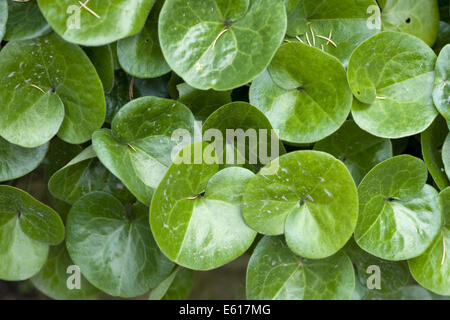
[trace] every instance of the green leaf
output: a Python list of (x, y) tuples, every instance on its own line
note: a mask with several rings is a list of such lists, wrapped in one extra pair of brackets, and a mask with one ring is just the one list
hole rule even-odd
[(348, 119), (336, 133), (316, 143), (313, 150), (315, 150), (327, 152), (339, 159), (344, 163), (351, 173), (356, 183), (359, 184), (363, 177), (377, 164), (393, 156), (392, 143), (387, 139), (376, 137), (359, 128), (354, 121)]
[(264, 168), (254, 177), (249, 181), (244, 194), (243, 213), (246, 223), (252, 228), (261, 233), (271, 235), (286, 234), (287, 243), (294, 252), (306, 258), (316, 259), (328, 257), (341, 249), (350, 238), (356, 225), (358, 210), (358, 203), (356, 186), (348, 170), (343, 163), (327, 153), (316, 151), (296, 151), (280, 157)]
[(132, 35), (140, 31), (144, 24), (148, 14), (153, 5), (156, 0), (122, 0), (94, 2), (89, 2), (86, 7), (80, 6), (77, 2), (70, 0), (60, 0), (57, 4), (52, 0), (38, 0), (39, 6), (44, 16), (53, 29), (62, 37), (67, 41), (87, 46), (98, 46), (107, 44)]
[(84, 49), (94, 66), (102, 82), (105, 93), (110, 93), (114, 85), (114, 61), (111, 46), (105, 45), (106, 46), (94, 47), (85, 47)]
[(45, 264), (39, 273), (32, 278), (31, 280), (35, 287), (45, 294), (53, 299), (62, 300), (90, 300), (98, 298), (100, 291), (94, 287), (81, 275), (80, 281), (80, 288), (69, 289), (67, 285), (70, 275), (68, 267), (74, 265), (66, 249), (65, 242), (55, 247), (50, 248), (48, 258)]
[(381, 17), (383, 30), (388, 31), (394, 31), (408, 33), (421, 39), (430, 46), (435, 42), (437, 36), (439, 23), (439, 8), (436, 0), (404, 0), (400, 1), (396, 0), (386, 0), (383, 8)]
[(421, 285), (429, 290), (441, 295), (450, 296), (450, 188), (447, 188), (439, 194), (441, 200), (443, 212), (444, 220), (439, 233), (432, 243), (424, 253), (418, 257), (408, 261), (411, 273), (416, 281)]
[(383, 260), (371, 255), (361, 249), (352, 238), (347, 244), (344, 249), (344, 251), (350, 258), (357, 271), (357, 277), (360, 283), (368, 289), (368, 282), (371, 281), (370, 276), (374, 274), (369, 267), (377, 267), (380, 273), (380, 288), (371, 289), (379, 292), (386, 293), (397, 291), (408, 283), (410, 277), (407, 264), (403, 261), (389, 261)]
[(434, 81), (434, 68), (436, 57), (433, 51), (419, 39), (407, 34), (392, 32), (382, 32), (363, 42), (353, 53), (349, 61), (348, 74), (348, 80), (351, 88), (356, 98), (353, 103), (352, 112), (355, 122), (364, 130), (376, 136), (388, 138), (400, 138), (413, 135), (424, 131), (436, 117), (437, 112), (433, 104), (431, 93)]
[(177, 266), (170, 275), (163, 281), (154, 289), (150, 292), (149, 300), (183, 300), (187, 299), (191, 289), (193, 282), (193, 274), (192, 270), (187, 269)]
[(139, 78), (156, 78), (169, 72), (170, 68), (166, 62), (163, 55), (159, 44), (158, 31), (158, 19), (161, 8), (163, 4), (163, 0), (157, 0), (143, 29), (137, 34), (131, 37), (119, 41), (117, 47), (117, 54), (121, 67), (129, 74)]
[(196, 118), (201, 121), (205, 121), (211, 114), (221, 107), (231, 102), (231, 91), (215, 91), (211, 89), (209, 90), (199, 90), (192, 87), (186, 83), (181, 83), (176, 86), (179, 93), (179, 97), (178, 101), (184, 104), (189, 108), (190, 108)]
[(298, 38), (303, 42), (320, 49), (323, 47), (325, 52), (335, 56), (346, 66), (349, 58), (354, 49), (362, 42), (380, 31), (381, 25), (379, 9), (375, 0), (317, 0), (313, 1), (305, 0), (286, 0), (290, 4), (287, 6), (288, 12), (288, 22), (287, 35), (291, 37), (299, 36), (291, 41), (298, 41)]
[(6, 30), (6, 26), (8, 18), (8, 5), (7, 0), (0, 0), (0, 41), (2, 40)]
[(0, 279), (14, 281), (24, 280), (30, 278), (38, 272), (44, 264), (47, 258), (48, 250), (48, 246), (59, 244), (64, 238), (64, 226), (61, 219), (57, 213), (50, 208), (39, 202), (28, 194), (19, 189), (4, 185), (0, 185), (0, 262)]
[(93, 66), (87, 57), (79, 47), (65, 42), (54, 34), (33, 40), (9, 42), (0, 52), (0, 99), (3, 103), (0, 107), (0, 111), (3, 115), (0, 119), (0, 135), (10, 142), (25, 147), (32, 148), (42, 145), (48, 141), (57, 133), (60, 138), (67, 142), (75, 144), (86, 142), (90, 139), (92, 133), (102, 125), (105, 115), (105, 105), (102, 85)]
[(439, 188), (442, 190), (449, 186), (450, 182), (445, 173), (444, 165), (442, 156), (443, 156), (442, 148), (448, 133), (448, 128), (444, 119), (439, 116), (427, 130), (422, 133), (421, 138), (422, 152), (423, 158), (433, 179)]
[(193, 137), (194, 118), (189, 109), (180, 103), (171, 100), (154, 97), (143, 97), (130, 102), (119, 111), (113, 121), (111, 130), (102, 129), (93, 134), (93, 147), (98, 157), (105, 167), (109, 169), (115, 176), (121, 180), (124, 184), (137, 199), (145, 204), (149, 204), (154, 190), (158, 185), (171, 162), (171, 153), (177, 142), (172, 139), (172, 133), (178, 129), (186, 129)]
[(384, 161), (373, 168), (361, 182), (358, 189), (359, 199), (359, 213), (358, 222), (355, 232), (355, 239), (359, 246), (369, 253), (383, 259), (396, 261), (413, 258), (420, 255), (426, 250), (438, 233), (442, 221), (441, 208), (437, 191), (426, 183), (428, 173), (425, 164), (421, 160), (408, 155), (402, 155)]
[(450, 128), (450, 86), (448, 82), (450, 75), (450, 43), (441, 50), (436, 63), (436, 70), (435, 83), (433, 91), (433, 97), (434, 103), (438, 110), (441, 114), (446, 120), (449, 128)]
[(247, 271), (246, 287), (248, 299), (265, 300), (335, 300), (350, 299), (355, 287), (355, 277), (353, 267), (349, 258), (342, 252), (326, 259), (318, 260), (311, 260), (299, 257), (292, 252), (281, 237), (273, 237), (265, 236), (258, 244), (250, 259)]
[(225, 166), (242, 166), (252, 171), (256, 172), (266, 164), (280, 155), (286, 152), (283, 145), (274, 131), (269, 121), (263, 113), (255, 107), (245, 102), (234, 102), (225, 105), (209, 116), (202, 128), (203, 136), (203, 140), (210, 139), (215, 143), (216, 147), (217, 156)]
[(123, 297), (134, 297), (143, 294), (156, 285), (165, 278), (173, 267), (173, 264), (164, 257), (156, 245), (148, 225), (148, 208), (136, 202), (127, 212), (118, 199), (111, 195), (101, 192), (93, 192), (83, 197), (74, 204), (69, 214), (67, 222), (67, 249), (74, 263), (80, 267), (82, 273), (93, 285), (111, 295)]
[(250, 90), (250, 103), (256, 106), (265, 113), (275, 129), (280, 130), (280, 138), (287, 142), (295, 144), (304, 144), (318, 141), (328, 136), (337, 130), (344, 122), (349, 114), (352, 101), (352, 96), (347, 83), (345, 69), (337, 59), (319, 50), (300, 43), (289, 43), (280, 47), (269, 68), (269, 72), (265, 72), (252, 83)]
[(450, 132), (447, 136), (447, 137), (442, 148), (443, 161), (446, 174), (447, 174), (448, 179), (450, 179)]
[(173, 70), (192, 86), (199, 89), (229, 90), (243, 85), (251, 81), (266, 68), (282, 41), (285, 33), (287, 21), (283, 1), (245, 0), (192, 0), (188, 2), (184, 0), (166, 0), (159, 19), (159, 36), (162, 50), (167, 61)]
[(22, 177), (37, 168), (44, 158), (47, 152), (49, 145), (48, 143), (36, 148), (30, 149), (21, 147), (10, 143), (0, 137), (0, 182), (11, 180)]
[(6, 26), (6, 31), (4, 39), (9, 41), (26, 40), (42, 36), (50, 32), (52, 30), (40, 11), (36, 1), (21, 2), (8, 0), (8, 20)]
[[(251, 245), (256, 235), (244, 222), (241, 211), (242, 196), (245, 185), (254, 174), (250, 171), (237, 167), (229, 168), (219, 171), (216, 157), (209, 159), (211, 145), (198, 142), (183, 148), (168, 170), (155, 192), (152, 201), (150, 213), (150, 224), (156, 241), (163, 252), (168, 258), (180, 265), (190, 269), (199, 270), (207, 270), (217, 268), (235, 259), (244, 253)], [(203, 160), (197, 161), (201, 151), (203, 155)]]
[(78, 199), (87, 194), (94, 191), (101, 191), (110, 193), (126, 204), (132, 202), (134, 198), (128, 191), (121, 182), (104, 167), (97, 158), (97, 157), (91, 145), (82, 152), (65, 166), (56, 172), (49, 181), (48, 187), (51, 194), (56, 198), (64, 201), (70, 204), (74, 204)]

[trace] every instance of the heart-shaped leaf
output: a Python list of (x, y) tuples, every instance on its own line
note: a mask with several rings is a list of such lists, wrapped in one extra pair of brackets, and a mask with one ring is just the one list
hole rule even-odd
[(280, 155), (285, 153), (284, 147), (265, 115), (257, 108), (245, 102), (235, 102), (225, 105), (216, 111), (207, 119), (202, 128), (204, 141), (210, 139), (215, 143), (216, 155), (226, 167), (235, 165), (242, 166), (256, 172), (263, 166)]
[(47, 152), (49, 144), (45, 144), (39, 147), (31, 149), (21, 147), (10, 143), (0, 137), (0, 182), (11, 180), (21, 177), (36, 169), (38, 165), (42, 162)]
[(106, 193), (100, 192), (93, 192), (83, 197), (74, 204), (68, 216), (67, 223), (67, 249), (75, 264), (79, 266), (83, 275), (95, 286), (113, 296), (130, 297), (140, 296), (159, 283), (169, 274), (174, 265), (163, 256), (153, 239), (148, 223), (148, 208), (136, 202), (127, 212), (118, 199)]
[[(38, 274), (31, 278), (33, 285), (46, 295), (54, 299), (61, 300), (89, 300), (98, 298), (100, 291), (94, 287), (81, 275), (79, 282), (80, 288), (70, 289), (68, 287), (68, 279), (76, 269), (73, 269), (74, 264), (67, 252), (65, 242), (55, 247), (50, 248), (47, 261)], [(74, 273), (71, 277), (75, 277)]]
[(94, 66), (102, 82), (103, 86), (105, 92), (110, 93), (114, 85), (114, 62), (113, 53), (110, 45), (104, 45), (106, 46), (94, 47), (85, 47), (84, 49)]
[(273, 161), (249, 181), (244, 194), (243, 213), (245, 220), (250, 227), (263, 234), (276, 235), (285, 233), (288, 246), (296, 253), (307, 258), (316, 259), (328, 257), (341, 249), (350, 238), (356, 225), (358, 210), (358, 200), (356, 186), (350, 173), (343, 163), (327, 153), (316, 151), (298, 151), (284, 155)]
[(186, 83), (181, 83), (176, 86), (178, 92), (179, 97), (178, 101), (184, 104), (189, 108), (190, 108), (196, 118), (201, 121), (205, 121), (209, 116), (219, 108), (231, 102), (231, 92), (229, 91), (202, 90), (196, 89), (192, 87)]
[(188, 2), (184, 0), (166, 0), (159, 19), (159, 34), (162, 50), (167, 61), (173, 70), (192, 86), (201, 89), (229, 90), (250, 82), (266, 68), (284, 38), (287, 21), (283, 1), (247, 0), (192, 0)]
[(355, 276), (351, 260), (343, 253), (339, 253), (326, 259), (316, 260), (311, 260), (299, 257), (292, 252), (281, 237), (273, 237), (265, 236), (258, 244), (250, 259), (247, 270), (246, 285), (248, 299), (265, 300), (335, 300), (350, 299), (355, 286)]
[(172, 133), (178, 129), (183, 129), (194, 136), (194, 117), (188, 108), (180, 103), (171, 100), (154, 97), (143, 97), (130, 102), (119, 111), (112, 122), (111, 130), (99, 130), (93, 134), (93, 147), (98, 157), (105, 167), (109, 169), (115, 176), (121, 180), (139, 201), (149, 204), (154, 190), (158, 185), (171, 162), (171, 153), (177, 143), (172, 137)]
[(250, 89), (250, 103), (257, 107), (266, 114), (275, 129), (280, 130), (280, 138), (285, 141), (296, 144), (304, 144), (318, 141), (328, 136), (340, 128), (346, 119), (350, 111), (352, 100), (352, 94), (348, 87), (345, 70), (341, 63), (335, 58), (317, 49), (301, 43), (287, 43), (280, 48), (272, 61), (268, 72), (264, 73), (253, 82)]
[(426, 183), (428, 174), (425, 164), (421, 160), (408, 155), (402, 155), (384, 161), (373, 168), (362, 181), (358, 187), (359, 201), (359, 213), (358, 222), (355, 232), (355, 239), (359, 246), (369, 253), (386, 260), (404, 260), (419, 256), (426, 250), (438, 233), (442, 221), (441, 208), (437, 191)]
[(67, 41), (87, 46), (97, 46), (104, 45), (137, 33), (143, 26), (150, 10), (156, 0), (116, 0), (90, 1), (78, 2), (71, 0), (59, 0), (57, 4), (52, 0), (38, 0), (39, 6), (45, 18), (54, 30)]
[(447, 44), (441, 51), (438, 57), (436, 64), (435, 83), (433, 93), (433, 99), (436, 106), (438, 110), (446, 120), (449, 128), (450, 128), (450, 87), (449, 83), (450, 73), (450, 44)]
[(352, 112), (355, 121), (362, 129), (379, 137), (392, 138), (399, 138), (413, 135), (421, 132), (428, 128), (437, 115), (431, 95), (434, 81), (434, 68), (436, 57), (432, 49), (419, 39), (407, 34), (392, 32), (381, 32), (361, 44), (353, 53), (350, 59), (348, 69), (348, 80), (351, 88), (356, 98), (353, 103)]
[(442, 148), (449, 131), (445, 120), (441, 117), (437, 117), (431, 126), (427, 130), (423, 132), (421, 136), (422, 152), (423, 158), (433, 179), (441, 191), (450, 185), (450, 182), (446, 174), (443, 159), (444, 154)]
[(450, 296), (450, 188), (447, 188), (440, 193), (440, 197), (442, 204), (444, 220), (439, 233), (425, 252), (418, 257), (408, 261), (411, 273), (416, 281), (424, 287), (440, 295)]
[(287, 35), (291, 37), (298, 37), (292, 41), (300, 41), (323, 50), (335, 56), (346, 66), (349, 58), (354, 49), (362, 42), (380, 31), (381, 27), (380, 14), (376, 1), (372, 0), (317, 0), (313, 1), (305, 0), (284, 0), (287, 2), (288, 22)]
[(2, 103), (0, 107), (0, 135), (10, 142), (25, 147), (31, 148), (39, 146), (47, 142), (57, 133), (61, 139), (67, 142), (76, 144), (88, 141), (94, 131), (101, 127), (105, 117), (105, 104), (102, 85), (98, 76), (91, 62), (79, 47), (65, 42), (54, 34), (33, 40), (9, 42), (0, 52), (0, 99)]
[(37, 1), (20, 1), (8, 0), (8, 19), (4, 39), (9, 41), (26, 40), (42, 36), (50, 32), (52, 30), (40, 11), (38, 6)]
[(0, 279), (14, 281), (24, 280), (29, 278), (36, 274), (43, 266), (47, 258), (49, 245), (55, 245), (60, 243), (64, 238), (64, 226), (61, 219), (57, 213), (48, 207), (38, 201), (22, 190), (8, 186), (2, 185), (0, 191)]
[(393, 156), (392, 145), (390, 140), (376, 137), (359, 128), (354, 121), (348, 119), (336, 133), (316, 143), (313, 150), (315, 150), (327, 152), (344, 162), (351, 173), (357, 185), (367, 173), (377, 164)]
[(132, 202), (134, 198), (119, 180), (106, 169), (98, 160), (91, 145), (82, 152), (64, 167), (56, 172), (51, 178), (48, 185), (49, 190), (54, 197), (73, 205), (78, 199), (87, 194), (94, 191), (103, 191), (112, 194), (126, 204)]
[(383, 30), (402, 32), (411, 34), (421, 39), (430, 46), (435, 42), (438, 31), (439, 19), (439, 12), (438, 5), (436, 0), (404, 0), (400, 1), (396, 0), (385, 0), (382, 6), (382, 13), (381, 17)]
[(143, 29), (137, 34), (131, 37), (119, 41), (117, 47), (117, 53), (120, 64), (125, 71), (131, 75), (140, 78), (156, 78), (169, 72), (170, 68), (167, 64), (162, 53), (159, 43), (158, 32), (158, 19), (161, 8), (163, 4), (163, 0), (157, 0)]
[(371, 275), (375, 275), (375, 272), (379, 272), (380, 278), (380, 287), (375, 287), (370, 290), (375, 290), (384, 293), (394, 292), (400, 289), (408, 283), (410, 277), (407, 264), (403, 261), (389, 261), (383, 260), (371, 255), (361, 249), (352, 238), (347, 244), (344, 249), (344, 251), (350, 258), (357, 271), (357, 277), (360, 283), (368, 289), (370, 283), (372, 285)]
[(235, 259), (244, 253), (251, 245), (256, 235), (243, 221), (241, 207), (242, 196), (245, 185), (254, 174), (250, 171), (239, 167), (227, 168), (220, 171), (215, 157), (210, 159), (206, 156), (212, 156), (211, 145), (198, 142), (183, 148), (168, 170), (154, 194), (152, 201), (150, 213), (150, 224), (156, 241), (163, 252), (167, 257), (178, 264), (190, 269), (199, 270), (207, 270), (219, 267)]

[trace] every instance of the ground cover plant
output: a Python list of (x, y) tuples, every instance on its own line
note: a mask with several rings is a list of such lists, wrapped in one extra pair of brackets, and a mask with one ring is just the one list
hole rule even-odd
[(50, 299), (142, 298), (151, 300), (196, 298), (192, 291), (198, 278), (241, 260), (245, 266), (239, 270), (240, 288), (230, 296), (237, 299), (447, 299), (450, 295), (450, 22), (448, 1), (426, 0), (110, 0), (0, 0), (0, 283), (30, 283)]

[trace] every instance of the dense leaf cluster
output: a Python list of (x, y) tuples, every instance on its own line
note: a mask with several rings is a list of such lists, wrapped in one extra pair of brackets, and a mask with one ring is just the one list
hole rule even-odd
[[(0, 279), (10, 281), (30, 280), (41, 291), (54, 299), (96, 299), (106, 295), (130, 298), (150, 293), (149, 299), (187, 299), (193, 283), (193, 272), (219, 268), (245, 254), (249, 257), (246, 278), (246, 297), (250, 299), (440, 299), (450, 295), (450, 92), (449, 79), (450, 33), (448, 0), (137, 0), (79, 1), (67, 0), (0, 0), (0, 163)], [(208, 131), (225, 136), (229, 131), (256, 132), (255, 140), (246, 135), (243, 149), (232, 139), (207, 139)], [(173, 139), (180, 130), (188, 135), (188, 141)], [(277, 154), (266, 162), (262, 148)], [(82, 279), (67, 279), (79, 269)]]

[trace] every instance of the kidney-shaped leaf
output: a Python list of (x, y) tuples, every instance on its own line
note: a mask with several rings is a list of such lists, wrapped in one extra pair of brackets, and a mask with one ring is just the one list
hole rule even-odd
[(80, 267), (82, 273), (93, 285), (111, 295), (125, 297), (133, 297), (143, 294), (163, 280), (174, 266), (159, 250), (152, 236), (148, 223), (148, 208), (138, 203), (134, 205), (127, 212), (119, 200), (111, 195), (101, 192), (93, 192), (83, 197), (74, 204), (69, 213), (67, 221), (67, 249), (74, 263)]
[(299, 257), (292, 252), (281, 237), (272, 237), (266, 236), (259, 241), (250, 259), (247, 270), (246, 282), (247, 298), (259, 300), (335, 300), (350, 299), (355, 287), (355, 276), (351, 260), (343, 253), (339, 253), (329, 258), (317, 260), (311, 260)]
[(183, 129), (193, 136), (194, 124), (194, 117), (187, 107), (176, 101), (148, 96), (131, 101), (118, 112), (113, 121), (111, 130), (99, 130), (93, 134), (93, 147), (98, 157), (105, 167), (121, 180), (139, 201), (149, 204), (154, 190), (158, 185), (171, 162), (171, 153), (177, 143), (172, 137), (173, 132), (178, 129)]
[(284, 155), (273, 161), (249, 181), (244, 194), (243, 213), (248, 225), (258, 232), (271, 235), (285, 234), (288, 245), (295, 252), (304, 257), (315, 259), (328, 257), (341, 249), (350, 238), (356, 225), (358, 210), (358, 201), (356, 187), (351, 175), (343, 163), (327, 153), (316, 151), (298, 151)]
[(363, 41), (380, 31), (381, 25), (379, 10), (375, 0), (317, 0), (313, 1), (307, 0), (287, 0), (288, 24), (287, 35), (293, 37), (298, 37), (295, 41), (299, 40), (310, 45), (323, 50), (335, 56), (346, 66), (349, 58), (354, 49)]
[(283, 1), (247, 0), (166, 0), (160, 15), (159, 24), (159, 34), (162, 50), (167, 61), (173, 70), (192, 86), (201, 89), (207, 89), (226, 90), (241, 86), (252, 80), (266, 68), (284, 38), (287, 21)]
[(450, 128), (450, 87), (449, 83), (450, 73), (450, 44), (447, 44), (441, 51), (438, 57), (436, 64), (436, 68), (435, 83), (433, 93), (433, 99), (436, 106), (438, 110), (442, 115), (446, 119), (448, 127)]
[(425, 164), (421, 160), (408, 155), (402, 155), (384, 161), (373, 168), (362, 181), (358, 189), (360, 207), (357, 227), (355, 231), (355, 240), (361, 248), (375, 256), (388, 260), (404, 260), (419, 256), (426, 250), (438, 233), (442, 220), (441, 207), (437, 191), (432, 187), (426, 184), (428, 174)]
[(408, 261), (411, 272), (416, 281), (424, 287), (440, 295), (450, 296), (450, 188), (447, 188), (440, 193), (440, 198), (442, 203), (444, 219), (441, 229), (438, 235), (424, 253), (418, 257)]
[(0, 110), (0, 135), (11, 143), (30, 148), (39, 146), (47, 142), (57, 133), (61, 139), (67, 142), (76, 144), (88, 141), (94, 131), (101, 127), (105, 117), (105, 101), (101, 82), (91, 62), (80, 48), (64, 41), (54, 34), (32, 40), (9, 42), (0, 52)]
[(315, 144), (314, 150), (327, 152), (344, 162), (351, 173), (357, 185), (371, 168), (380, 162), (392, 157), (393, 153), (391, 140), (376, 137), (359, 128), (353, 120), (348, 120), (343, 125), (336, 133)]
[(4, 39), (9, 41), (24, 40), (35, 38), (49, 33), (51, 29), (47, 22), (40, 11), (38, 6), (37, 1), (14, 1), (8, 0), (8, 19)]
[(104, 45), (137, 33), (143, 26), (150, 10), (156, 0), (117, 0), (87, 1), (60, 0), (56, 3), (52, 0), (38, 0), (39, 6), (44, 16), (55, 31), (67, 41), (87, 46), (97, 46)]
[(421, 39), (430, 46), (435, 42), (437, 36), (439, 23), (439, 12), (438, 5), (436, 0), (404, 0), (400, 1), (396, 0), (385, 0), (382, 6), (382, 13), (381, 17), (383, 30), (390, 31), (397, 31), (411, 34)]
[(21, 190), (8, 186), (0, 186), (0, 279), (15, 281), (22, 280), (29, 278), (38, 272), (44, 264), (47, 258), (48, 250), (48, 245), (55, 245), (61, 242), (64, 238), (64, 226), (61, 219), (57, 213), (50, 208), (39, 202), (28, 194)]
[(407, 34), (392, 32), (381, 32), (361, 44), (353, 53), (350, 59), (348, 69), (348, 81), (355, 97), (352, 112), (355, 121), (363, 129), (377, 136), (388, 138), (400, 138), (423, 132), (432, 122), (438, 114), (433, 104), (432, 91), (434, 80), (434, 68), (436, 57), (432, 49), (419, 39)]
[[(167, 172), (154, 194), (150, 212), (150, 224), (156, 241), (163, 252), (168, 258), (180, 265), (195, 270), (206, 270), (219, 267), (233, 260), (243, 254), (251, 245), (256, 235), (245, 223), (242, 217), (241, 206), (243, 192), (245, 185), (254, 174), (250, 171), (239, 167), (227, 168), (220, 171), (216, 158), (208, 159), (207, 154), (210, 144), (197, 142), (182, 149)], [(204, 153), (204, 159), (198, 162), (198, 158), (200, 153)]]
[(30, 149), (21, 147), (10, 143), (0, 137), (0, 182), (11, 180), (24, 176), (35, 169), (43, 160), (47, 152), (49, 145), (47, 143), (39, 147)]
[(350, 112), (352, 101), (352, 94), (348, 87), (345, 70), (341, 63), (335, 58), (317, 49), (301, 43), (288, 43), (280, 47), (269, 68), (269, 72), (265, 72), (252, 83), (250, 91), (250, 102), (264, 112), (272, 124), (274, 128), (279, 130), (281, 139), (294, 144), (301, 144), (315, 142), (322, 139), (336, 131), (344, 122)]

